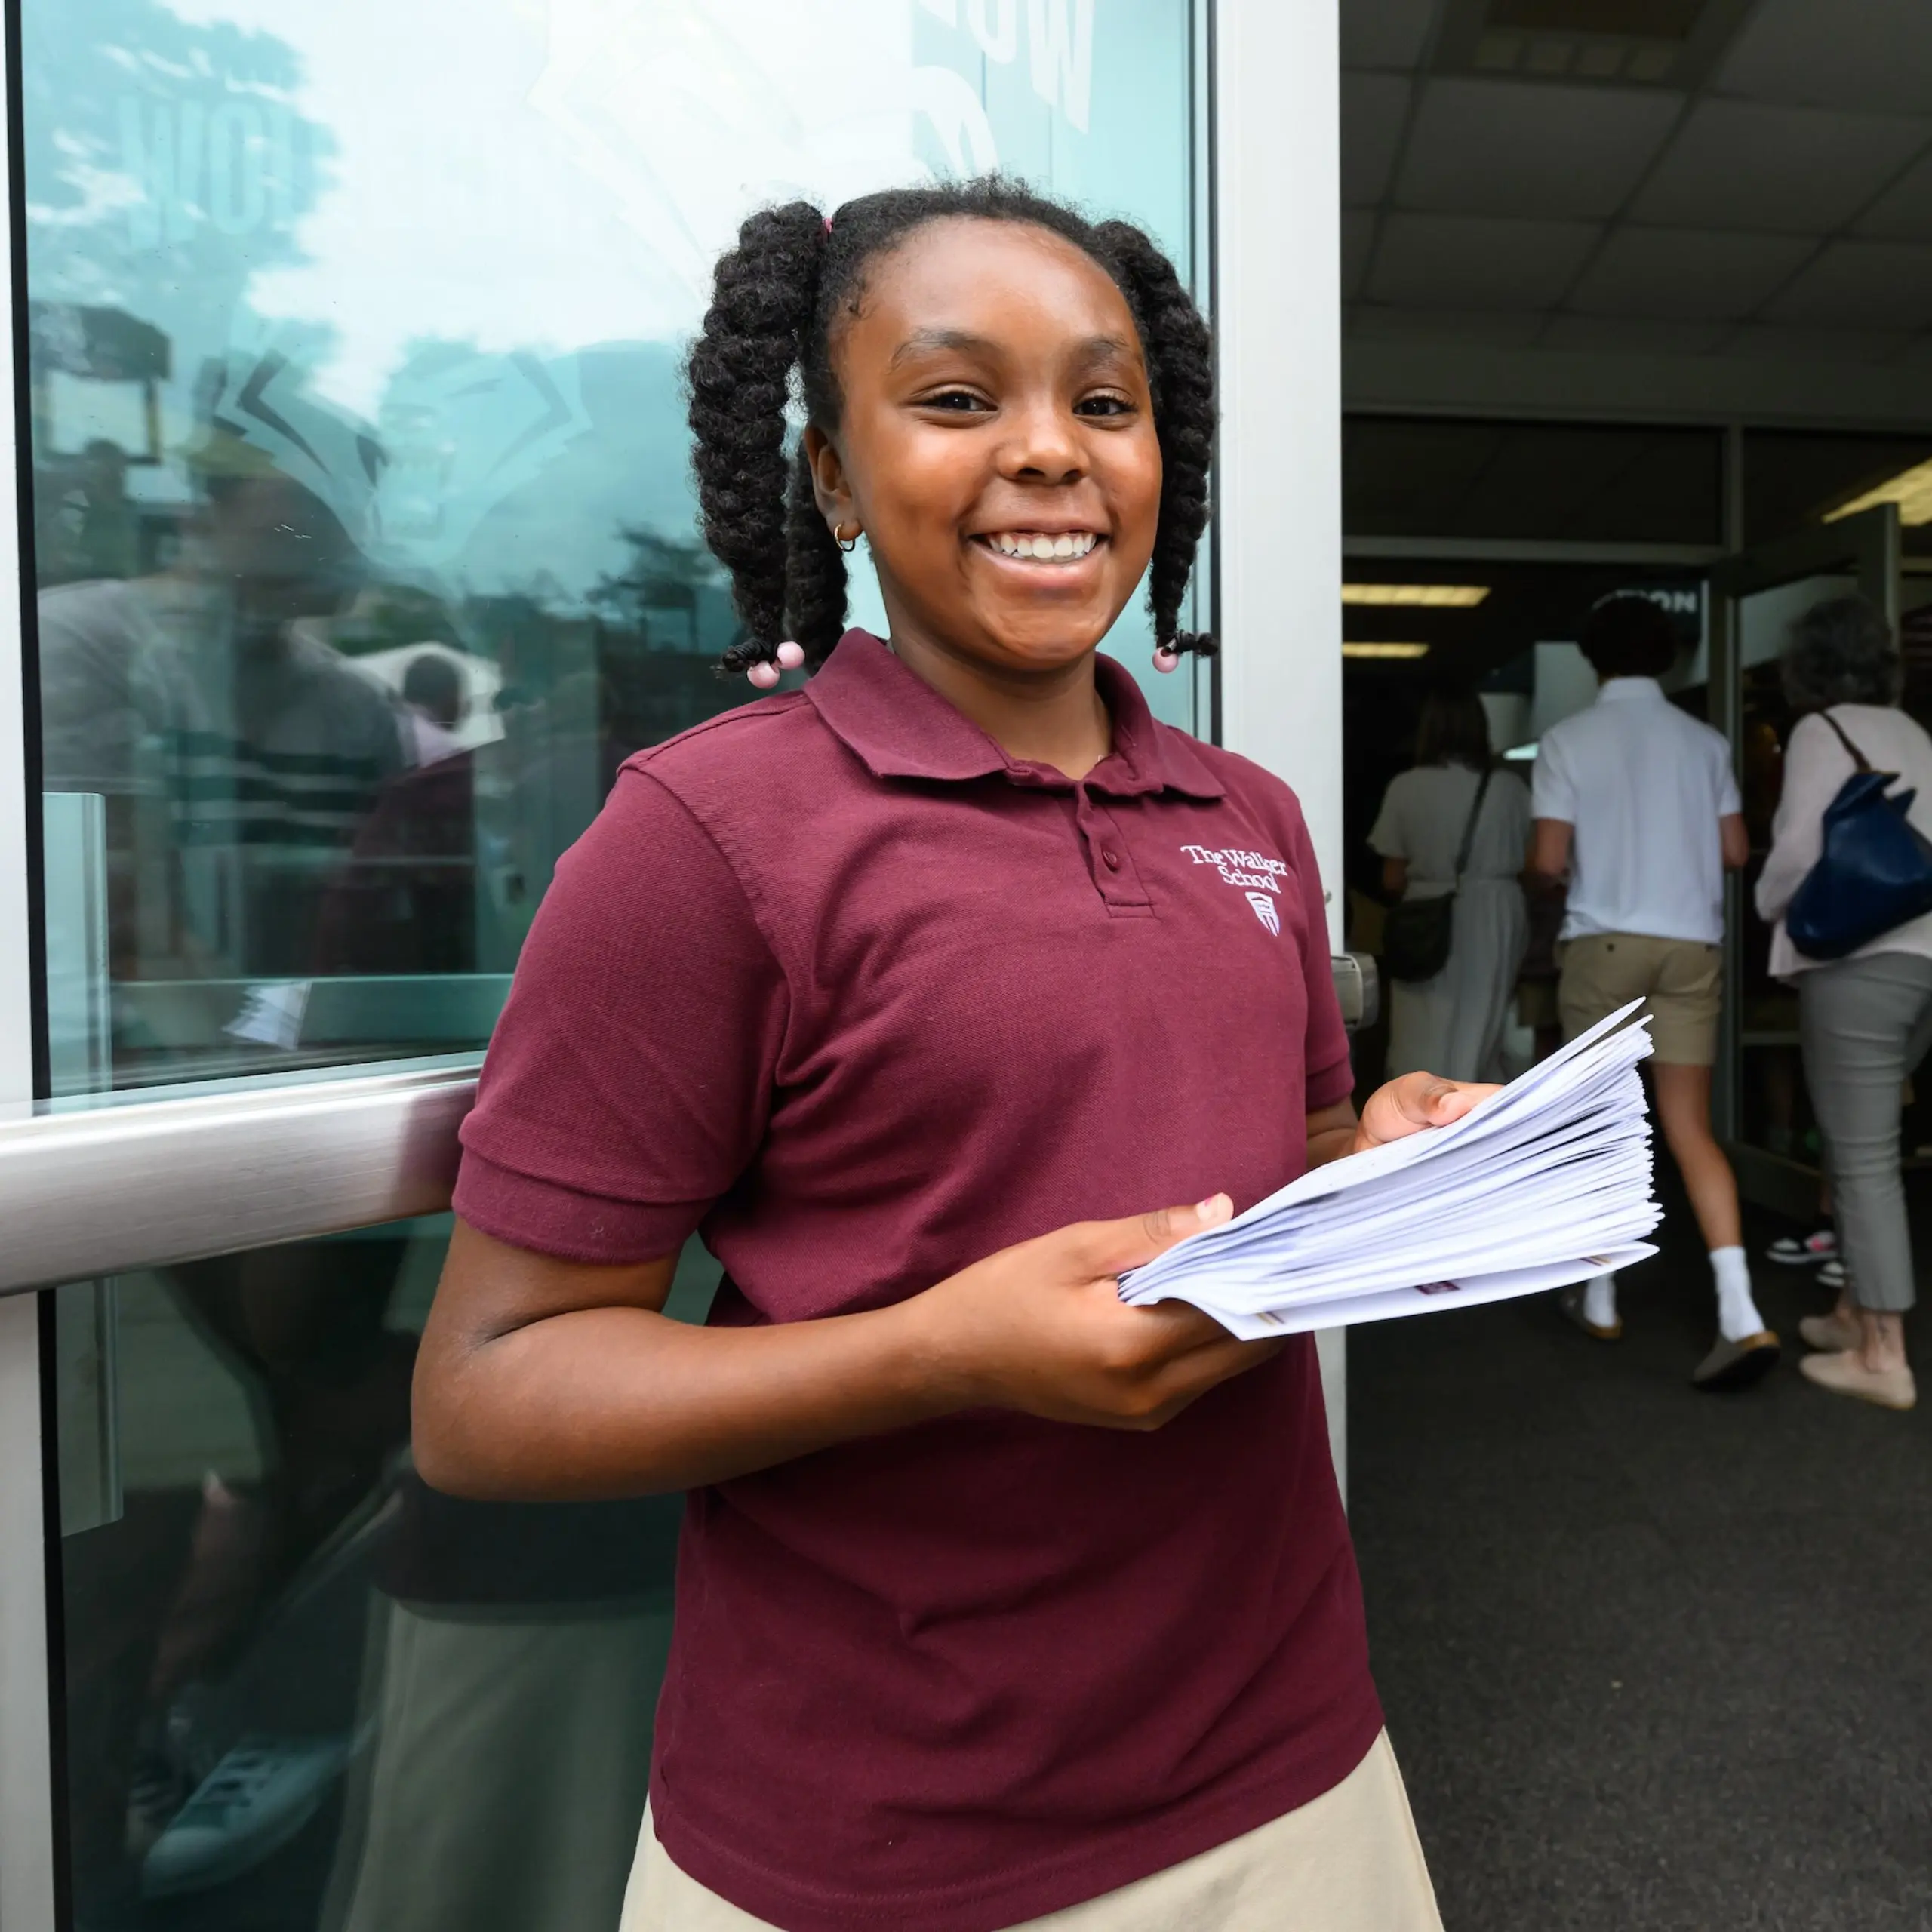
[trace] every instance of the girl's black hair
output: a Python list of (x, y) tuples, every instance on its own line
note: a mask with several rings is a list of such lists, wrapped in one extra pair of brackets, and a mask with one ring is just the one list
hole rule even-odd
[(847, 598), (844, 560), (816, 505), (802, 449), (788, 463), (786, 409), (793, 370), (798, 371), (807, 420), (828, 430), (837, 427), (841, 405), (829, 349), (835, 318), (856, 306), (867, 265), (931, 220), (962, 217), (1026, 223), (1060, 236), (1093, 259), (1119, 287), (1136, 322), (1146, 357), (1164, 475), (1148, 592), (1157, 645), (1210, 653), (1212, 638), (1178, 629), (1179, 612), (1208, 512), (1208, 478), (1215, 420), (1208, 329), (1171, 262), (1142, 230), (1121, 221), (1094, 222), (1011, 179), (989, 177), (864, 195), (825, 215), (802, 201), (752, 214), (716, 268), (712, 300), (688, 361), (689, 412), (703, 536), (731, 576), (734, 601), (746, 635), (724, 653), (723, 667), (735, 672), (772, 659), (780, 640), (795, 639), (814, 666), (829, 654), (844, 628)]

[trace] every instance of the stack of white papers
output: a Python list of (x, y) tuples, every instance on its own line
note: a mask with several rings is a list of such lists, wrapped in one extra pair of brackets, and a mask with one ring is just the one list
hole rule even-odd
[(1652, 1195), (1651, 1131), (1637, 1063), (1651, 1051), (1646, 1023), (1629, 1023), (1640, 1001), (1623, 1008), (1447, 1127), (1423, 1131), (1319, 1167), (1220, 1227), (1192, 1236), (1121, 1281), (1121, 1299), (1137, 1306), (1175, 1298), (1195, 1305), (1243, 1340), (1472, 1305), (1551, 1289), (1642, 1260), (1656, 1251), (1644, 1241), (1661, 1217)]

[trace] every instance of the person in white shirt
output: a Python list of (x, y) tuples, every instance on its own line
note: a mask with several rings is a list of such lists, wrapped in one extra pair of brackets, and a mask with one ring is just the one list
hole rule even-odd
[[(1506, 1078), (1500, 1056), (1510, 997), (1527, 939), (1527, 913), (1521, 881), (1530, 826), (1527, 789), (1514, 773), (1493, 769), (1487, 714), (1474, 690), (1432, 691), (1425, 700), (1417, 732), (1415, 765), (1391, 781), (1368, 840), (1383, 860), (1383, 888), (1392, 897), (1414, 899), (1454, 893), (1450, 952), (1442, 971), (1426, 981), (1391, 981), (1388, 1078), (1421, 1069), (1469, 1082)], [(1458, 878), (1456, 862), (1469, 832), (1467, 863)]]
[[(1754, 1303), (1734, 1174), (1711, 1129), (1710, 1091), (1721, 1001), (1724, 870), (1744, 864), (1749, 844), (1728, 746), (1722, 736), (1670, 703), (1657, 680), (1675, 664), (1678, 646), (1668, 618), (1651, 599), (1626, 594), (1604, 600), (1587, 617), (1579, 644), (1601, 683), (1597, 703), (1542, 737), (1534, 776), (1532, 872), (1550, 878), (1569, 872), (1558, 1001), (1566, 1037), (1573, 1037), (1630, 1000), (1644, 998), (1656, 1051), (1651, 1066), (1657, 1115), (1709, 1249), (1716, 1291), (1718, 1337), (1692, 1377), (1705, 1390), (1745, 1388), (1761, 1379), (1777, 1361), (1780, 1346)], [(1586, 1332), (1607, 1341), (1621, 1335), (1612, 1274), (1565, 1293), (1564, 1309)]]
[(1774, 922), (1770, 970), (1798, 989), (1801, 1053), (1812, 1104), (1823, 1135), (1847, 1274), (1838, 1306), (1830, 1315), (1806, 1318), (1800, 1331), (1815, 1352), (1800, 1366), (1817, 1385), (1889, 1407), (1908, 1410), (1915, 1403), (1915, 1383), (1906, 1358), (1902, 1318), (1915, 1301), (1913, 1264), (1900, 1162), (1900, 1091), (1932, 1044), (1932, 914), (1904, 922), (1832, 963), (1808, 958), (1792, 943), (1783, 915), (1822, 853), (1823, 814), (1857, 767), (1852, 746), (1875, 769), (1897, 775), (1891, 789), (1916, 789), (1907, 819), (1922, 834), (1932, 837), (1932, 737), (1899, 707), (1903, 663), (1884, 615), (1864, 599), (1846, 597), (1817, 605), (1793, 625), (1781, 664), (1787, 698), (1803, 715), (1789, 736), (1772, 844), (1755, 894), (1760, 916)]

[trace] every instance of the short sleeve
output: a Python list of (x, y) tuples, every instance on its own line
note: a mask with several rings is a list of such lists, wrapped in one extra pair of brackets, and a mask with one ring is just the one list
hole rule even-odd
[(1740, 814), (1743, 809), (1741, 796), (1729, 743), (1720, 740), (1716, 760), (1718, 798), (1718, 814), (1721, 818)]
[(1575, 823), (1577, 817), (1575, 784), (1559, 738), (1546, 737), (1540, 746), (1534, 769), (1532, 787), (1532, 811), (1534, 817)]
[(730, 864), (682, 804), (646, 770), (626, 769), (599, 818), (563, 859), (532, 927), (485, 1062), (477, 1105), (463, 1130), (464, 1153), (454, 1204), (458, 1214), (484, 1232), (514, 1245), (571, 1259), (616, 1263), (674, 1253), (751, 1163), (764, 1134), (788, 1003), (783, 978)]
[(1304, 1048), (1306, 1110), (1314, 1112), (1348, 1098), (1355, 1086), (1348, 1038), (1334, 986), (1329, 944), (1327, 912), (1318, 866), (1306, 823), (1297, 814), (1294, 849), (1295, 870), (1303, 899), (1303, 965), (1307, 1008)]
[(1392, 779), (1386, 791), (1379, 813), (1367, 838), (1373, 850), (1384, 858), (1409, 859), (1411, 856), (1405, 833), (1403, 801), (1408, 788), (1404, 782), (1410, 774), (1402, 774)]

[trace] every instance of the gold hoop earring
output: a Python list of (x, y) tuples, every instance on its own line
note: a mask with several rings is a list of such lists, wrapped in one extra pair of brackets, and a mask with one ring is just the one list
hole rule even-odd
[(855, 550), (859, 537), (863, 534), (862, 527), (856, 524), (851, 525), (851, 534), (849, 537), (846, 534), (847, 525), (842, 522), (835, 528), (832, 533), (836, 546), (843, 552), (849, 554)]

